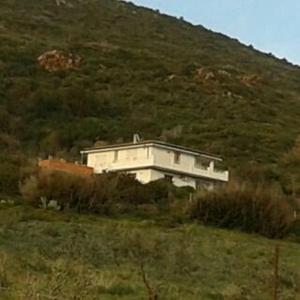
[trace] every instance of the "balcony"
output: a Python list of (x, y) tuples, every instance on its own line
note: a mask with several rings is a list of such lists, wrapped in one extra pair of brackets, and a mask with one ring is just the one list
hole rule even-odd
[(149, 156), (149, 158), (145, 157), (132, 157), (124, 159), (120, 159), (105, 166), (101, 166), (107, 171), (117, 171), (133, 169), (156, 168), (170, 172), (175, 172), (181, 174), (185, 174), (192, 177), (201, 177), (213, 180), (224, 181), (228, 181), (229, 177), (228, 171), (223, 171), (215, 169), (213, 165), (208, 166), (210, 167), (204, 168), (196, 167), (194, 160), (181, 161), (180, 163), (175, 163), (170, 159), (163, 159), (160, 157)]

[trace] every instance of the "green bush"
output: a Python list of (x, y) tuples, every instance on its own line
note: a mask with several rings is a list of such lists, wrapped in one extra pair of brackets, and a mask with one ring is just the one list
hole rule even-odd
[(191, 219), (195, 219), (207, 224), (215, 225), (220, 227), (232, 229), (233, 228), (252, 233), (258, 233), (270, 238), (282, 238), (287, 234), (294, 222), (293, 210), (288, 201), (280, 192), (273, 188), (263, 186), (259, 187), (252, 187), (244, 185), (228, 185), (230, 186), (209, 192), (201, 192), (196, 195), (194, 200), (189, 209), (189, 214)]

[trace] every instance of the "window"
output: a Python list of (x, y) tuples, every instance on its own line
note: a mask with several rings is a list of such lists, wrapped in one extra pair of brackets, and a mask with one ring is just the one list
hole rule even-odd
[(175, 164), (179, 164), (180, 162), (180, 153), (178, 152), (174, 152), (174, 162)]
[(200, 169), (207, 170), (210, 164), (210, 160), (206, 158), (200, 156), (196, 156), (198, 157), (195, 157), (195, 167)]
[(169, 175), (164, 175), (165, 180), (171, 183), (173, 182), (173, 176)]
[(118, 161), (119, 151), (114, 151), (114, 158), (113, 162), (117, 162)]

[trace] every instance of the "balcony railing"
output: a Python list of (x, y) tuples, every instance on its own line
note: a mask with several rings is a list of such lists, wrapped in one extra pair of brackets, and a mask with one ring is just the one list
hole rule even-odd
[(154, 159), (152, 155), (148, 158), (144, 157), (134, 157), (126, 159), (120, 159), (108, 165), (102, 167), (108, 171), (116, 171), (124, 169), (139, 168), (144, 168), (155, 167), (175, 172), (188, 174), (191, 176), (196, 176), (203, 177), (208, 179), (224, 181), (228, 181), (229, 175), (228, 171), (224, 171), (210, 167), (206, 168), (201, 168), (197, 167), (193, 164), (177, 164), (169, 162), (165, 162), (158, 159)]

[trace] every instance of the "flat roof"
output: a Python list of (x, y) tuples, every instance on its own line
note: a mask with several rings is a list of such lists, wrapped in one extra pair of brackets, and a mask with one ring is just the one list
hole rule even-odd
[(87, 153), (97, 152), (97, 150), (102, 151), (102, 150), (120, 148), (120, 149), (125, 148), (137, 146), (141, 146), (152, 145), (160, 146), (166, 148), (171, 148), (177, 150), (179, 150), (192, 153), (198, 155), (206, 156), (210, 158), (218, 160), (222, 160), (223, 159), (219, 156), (215, 155), (205, 152), (193, 149), (193, 148), (182, 146), (177, 145), (161, 141), (155, 140), (147, 140), (135, 143), (131, 142), (132, 143), (126, 143), (107, 145), (96, 147), (85, 148), (83, 151), (81, 151), (82, 154)]

